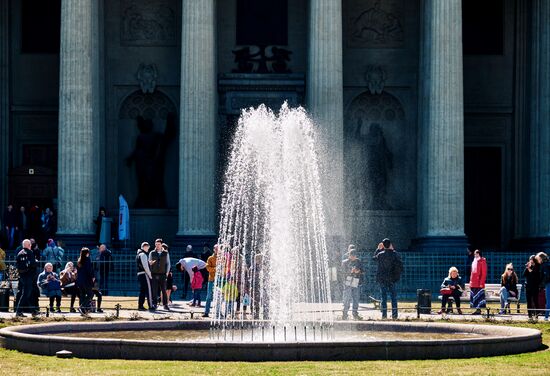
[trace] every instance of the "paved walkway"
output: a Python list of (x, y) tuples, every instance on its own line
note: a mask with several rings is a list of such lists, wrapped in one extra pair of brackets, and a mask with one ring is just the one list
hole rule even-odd
[[(179, 320), (192, 319), (209, 320), (202, 317), (204, 307), (190, 307), (187, 301), (175, 301), (170, 306), (170, 311), (160, 309), (154, 312), (135, 310), (135, 299), (131, 297), (105, 297), (103, 304), (104, 313), (92, 313), (88, 315), (92, 319), (107, 320), (116, 318), (117, 312), (115, 308), (116, 304), (122, 305), (118, 313), (119, 318), (132, 320), (141, 319), (155, 320), (172, 319)], [(421, 314), (420, 319), (429, 321), (434, 320), (467, 321), (485, 321), (487, 317), (485, 310), (482, 315), (471, 315), (472, 309), (464, 308), (464, 315), (452, 314), (437, 315), (437, 310), (432, 310), (432, 314)], [(335, 320), (340, 320), (342, 316), (342, 303), (334, 303), (330, 305), (305, 305), (301, 309), (304, 318), (313, 310), (332, 310)], [(498, 314), (498, 310), (491, 308), (489, 315), (490, 319), (505, 322), (512, 321), (523, 322), (528, 321), (528, 316), (524, 314)], [(379, 310), (374, 308), (374, 304), (359, 304), (359, 313), (363, 320), (381, 320), (381, 314)], [(403, 303), (399, 313), (399, 320), (417, 320), (417, 313), (412, 302)], [(82, 316), (78, 313), (69, 313), (67, 308), (62, 308), (62, 313), (49, 313), (49, 317), (54, 318), (78, 319)], [(16, 315), (11, 312), (0, 312), (0, 319), (13, 319)], [(41, 317), (46, 317), (46, 300), (41, 299)], [(251, 319), (249, 312), (243, 318)], [(391, 316), (391, 310), (388, 310), (387, 314)]]

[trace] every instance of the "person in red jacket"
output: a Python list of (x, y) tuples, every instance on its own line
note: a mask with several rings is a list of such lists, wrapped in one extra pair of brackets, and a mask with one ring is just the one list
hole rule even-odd
[(470, 279), (470, 306), (476, 310), (472, 314), (476, 315), (481, 314), (481, 309), (486, 307), (485, 288), (487, 273), (487, 263), (485, 258), (483, 258), (480, 250), (476, 249), (474, 253), (474, 259), (472, 263)]
[(192, 302), (191, 306), (201, 307), (201, 298), (200, 294), (202, 287), (203, 283), (203, 279), (202, 275), (197, 266), (194, 266), (192, 269), (193, 273), (193, 277), (191, 282), (191, 286), (193, 293), (193, 304)]

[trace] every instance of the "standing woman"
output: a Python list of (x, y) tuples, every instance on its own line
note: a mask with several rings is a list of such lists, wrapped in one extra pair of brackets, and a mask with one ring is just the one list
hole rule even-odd
[(526, 265), (523, 275), (525, 279), (525, 285), (526, 295), (528, 314), (529, 318), (536, 318), (538, 314), (537, 309), (539, 308), (538, 299), (539, 291), (539, 287), (541, 283), (541, 279), (540, 266), (535, 256), (536, 255), (531, 255)]
[(508, 300), (510, 297), (514, 298), (518, 298), (518, 292), (517, 288), (518, 278), (514, 270), (513, 263), (507, 264), (504, 272), (501, 277), (500, 301), (501, 307), (499, 314), (504, 314), (508, 305)]
[(550, 313), (550, 262), (547, 254), (543, 252), (539, 252), (536, 256), (537, 261), (540, 263), (541, 275), (541, 284), (544, 288), (545, 294), (545, 315), (544, 320), (548, 321)]
[(474, 253), (474, 258), (472, 265), (470, 279), (470, 286), (471, 290), (470, 295), (470, 306), (476, 310), (471, 314), (476, 315), (481, 314), (481, 309), (486, 307), (485, 287), (487, 272), (487, 264), (486, 259), (482, 257), (480, 250), (476, 249)]
[(80, 308), (81, 315), (90, 312), (90, 303), (93, 296), (94, 274), (91, 260), (90, 259), (90, 252), (88, 248), (84, 247), (81, 250), (77, 265), (77, 281), (76, 283), (79, 290)]

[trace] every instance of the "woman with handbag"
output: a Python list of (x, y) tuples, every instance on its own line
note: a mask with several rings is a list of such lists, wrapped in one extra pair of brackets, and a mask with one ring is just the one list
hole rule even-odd
[(442, 304), (441, 309), (437, 314), (442, 314), (445, 310), (447, 303), (449, 303), (449, 308), (448, 306), (447, 313), (449, 313), (452, 309), (452, 305), (448, 298), (452, 297), (455, 302), (458, 314), (462, 314), (462, 311), (460, 307), (460, 298), (463, 292), (464, 288), (464, 284), (460, 276), (457, 268), (453, 266), (449, 270), (448, 277), (444, 279), (444, 280), (441, 286), (440, 292), (442, 296)]
[(53, 304), (55, 299), (56, 305), (56, 312), (61, 313), (60, 307), (61, 303), (61, 296), (62, 296), (60, 280), (55, 272), (53, 272), (53, 265), (50, 263), (46, 263), (44, 267), (44, 271), (39, 274), (37, 282), (38, 287), (40, 288), (43, 295), (49, 297), (49, 308), (51, 312), (54, 312)]

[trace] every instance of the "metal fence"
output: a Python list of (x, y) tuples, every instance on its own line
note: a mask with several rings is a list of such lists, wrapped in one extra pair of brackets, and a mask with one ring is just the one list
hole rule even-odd
[[(441, 282), (448, 274), (448, 269), (452, 266), (457, 267), (461, 275), (466, 282), (469, 278), (466, 274), (467, 257), (465, 252), (422, 252), (404, 251), (400, 253), (404, 266), (404, 272), (398, 285), (399, 299), (416, 300), (416, 289), (429, 289), (434, 297), (438, 295)], [(121, 251), (113, 250), (109, 280), (109, 295), (134, 296), (138, 294), (139, 288), (137, 281), (137, 266), (135, 260), (135, 251)], [(519, 278), (523, 282), (522, 272), (530, 254), (523, 252), (488, 251), (483, 255), (487, 260), (488, 268), (487, 283), (500, 283), (500, 277), (504, 270), (506, 264), (513, 263)], [(359, 252), (360, 258), (363, 262), (365, 272), (361, 295), (361, 300), (366, 301), (369, 296), (379, 298), (379, 289), (376, 280), (376, 266), (370, 251)], [(184, 274), (175, 270), (175, 264), (183, 255), (184, 249), (179, 250), (171, 250), (170, 255), (174, 279), (174, 284), (178, 286), (178, 290), (173, 294), (177, 299), (181, 298)], [(76, 262), (80, 252), (76, 250), (67, 250), (64, 257), (63, 265), (68, 261)], [(338, 301), (341, 297), (341, 282), (337, 281), (332, 284), (334, 300)], [(7, 259), (7, 264), (14, 264), (15, 255), (11, 254)]]
[[(448, 271), (451, 266), (457, 267), (464, 282), (468, 281), (470, 276), (466, 274), (468, 260), (466, 252), (424, 252), (405, 251), (400, 253), (405, 268), (397, 288), (401, 299), (416, 299), (416, 289), (429, 289), (433, 296), (437, 296), (442, 282), (448, 275)], [(518, 252), (491, 251), (482, 253), (487, 260), (488, 269), (486, 283), (500, 283), (501, 276), (507, 263), (513, 263), (520, 281), (523, 281), (522, 275), (524, 266), (528, 259), (530, 254), (525, 252)], [(376, 280), (376, 265), (372, 257), (372, 251), (361, 253), (366, 273), (362, 294), (363, 300), (369, 296), (379, 297), (379, 289)]]

